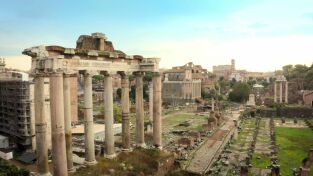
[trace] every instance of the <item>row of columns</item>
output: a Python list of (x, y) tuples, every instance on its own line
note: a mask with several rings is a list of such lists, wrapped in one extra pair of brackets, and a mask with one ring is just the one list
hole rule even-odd
[(184, 99), (193, 99), (199, 97), (201, 97), (201, 82), (195, 81), (187, 81), (183, 83), (183, 87)]
[[(52, 146), (53, 174), (56, 176), (66, 176), (69, 171), (73, 171), (72, 145), (71, 124), (70, 81), (68, 76), (58, 72), (49, 74), (50, 80), (50, 100), (51, 116)], [(44, 75), (37, 75), (35, 78), (35, 110), (37, 161), (38, 171), (40, 175), (50, 175), (48, 163), (48, 159), (47, 134), (46, 135), (47, 123), (44, 106), (45, 105), (44, 88)], [(94, 139), (93, 120), (92, 83), (92, 74), (84, 70), (84, 107), (85, 145), (85, 163), (88, 165), (96, 164)], [(114, 141), (114, 128), (113, 105), (113, 95), (112, 76), (104, 71), (104, 90), (105, 122), (105, 157), (112, 158), (115, 156)], [(162, 147), (161, 136), (161, 74), (155, 73), (153, 77), (153, 135), (154, 145), (158, 148)], [(143, 96), (143, 72), (135, 72), (136, 80), (136, 145), (140, 147), (145, 147), (144, 134), (144, 119)], [(122, 142), (123, 150), (130, 150), (129, 92), (129, 84), (128, 75), (121, 73), (122, 81)]]
[[(282, 103), (283, 103), (283, 83), (281, 80), (279, 83), (279, 102)], [(288, 82), (286, 81), (284, 81), (285, 85), (285, 95), (284, 99), (285, 98), (284, 102), (287, 103), (288, 103)], [(274, 102), (278, 102), (277, 97), (277, 82), (279, 81), (275, 81), (274, 84)]]

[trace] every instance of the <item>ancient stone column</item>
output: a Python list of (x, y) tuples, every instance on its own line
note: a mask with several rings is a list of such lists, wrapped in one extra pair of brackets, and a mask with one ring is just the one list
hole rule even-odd
[(38, 75), (34, 78), (35, 88), (34, 95), (35, 111), (35, 122), (36, 142), (37, 166), (38, 174), (42, 176), (46, 176), (51, 175), (49, 171), (48, 158), (47, 133), (46, 135), (47, 127), (47, 120), (45, 116), (45, 103), (44, 82), (44, 76)]
[(69, 172), (74, 172), (75, 170), (75, 168), (73, 166), (73, 159), (72, 142), (71, 123), (72, 118), (71, 107), (71, 97), (70, 86), (71, 88), (70, 81), (70, 76), (69, 74), (65, 74), (63, 78), (63, 83), (64, 101), (64, 113), (65, 131), (66, 149), (67, 163), (67, 167)]
[(105, 112), (104, 110), (105, 118), (105, 149), (106, 147), (105, 153), (105, 157), (110, 159), (115, 157), (114, 140), (114, 126), (113, 107), (113, 91), (112, 80), (112, 76), (108, 74), (105, 74), (104, 77), (104, 106)]
[(53, 171), (53, 175), (56, 176), (66, 176), (68, 175), (67, 164), (66, 150), (64, 124), (64, 101), (63, 96), (64, 98), (63, 89), (63, 73), (53, 73), (51, 74), (50, 75), (50, 100), (51, 122), (52, 144), (52, 149)]
[(274, 85), (274, 101), (276, 104), (277, 100), (277, 85), (275, 80)]
[(144, 134), (144, 115), (143, 96), (143, 73), (141, 72), (137, 72), (135, 73), (136, 79), (136, 145), (139, 147), (145, 147)]
[(92, 88), (92, 76), (93, 75), (86, 71), (84, 73), (84, 111), (85, 109), (84, 115), (85, 125), (84, 123), (85, 141), (85, 163), (88, 165), (92, 165), (96, 164), (95, 155), (94, 133), (93, 113), (93, 107)]
[(215, 104), (213, 97), (211, 101), (212, 105), (211, 104), (212, 108), (212, 111), (214, 111), (215, 107), (214, 108)]
[(154, 146), (161, 149), (162, 147), (162, 121), (161, 117), (162, 109), (162, 105), (161, 92), (162, 86), (160, 73), (155, 73), (153, 77), (153, 134)]
[(288, 103), (288, 83), (286, 80), (285, 85), (285, 103)]
[(128, 75), (122, 75), (121, 83), (122, 89), (121, 101), (122, 105), (122, 140), (123, 150), (127, 151), (130, 150), (130, 128), (129, 109), (129, 82)]
[(282, 87), (282, 82), (280, 82), (280, 102), (281, 104), (283, 99), (282, 98), (282, 92), (283, 94)]
[[(152, 81), (149, 85), (149, 121), (152, 125), (153, 119), (153, 93), (154, 95), (153, 88), (153, 84)], [(149, 123), (147, 131), (150, 132), (152, 132), (152, 127)]]

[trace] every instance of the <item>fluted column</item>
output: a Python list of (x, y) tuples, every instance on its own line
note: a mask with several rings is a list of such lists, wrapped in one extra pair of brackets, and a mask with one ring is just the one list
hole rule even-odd
[(122, 75), (121, 83), (122, 89), (122, 95), (121, 99), (122, 107), (122, 140), (123, 150), (128, 151), (130, 148), (130, 128), (129, 109), (129, 82), (128, 75)]
[(274, 85), (274, 101), (276, 104), (277, 100), (277, 85), (275, 80)]
[(93, 107), (92, 90), (92, 76), (93, 75), (86, 71), (84, 73), (84, 111), (85, 109), (84, 118), (85, 122), (84, 126), (85, 138), (85, 163), (88, 165), (92, 165), (96, 164), (95, 155), (94, 133), (93, 111)]
[(67, 167), (66, 146), (65, 142), (64, 119), (64, 101), (63, 96), (64, 98), (63, 89), (63, 73), (54, 73), (50, 74), (50, 100), (51, 122), (52, 144), (52, 149), (53, 171), (53, 175), (56, 176), (67, 176), (68, 174)]
[(162, 89), (161, 78), (160, 73), (155, 73), (153, 77), (153, 98), (154, 96), (153, 103), (153, 134), (154, 146), (158, 148), (162, 148), (162, 121), (161, 117), (162, 109), (162, 102), (161, 95)]
[(73, 166), (73, 157), (72, 142), (71, 123), (72, 118), (71, 107), (71, 103), (70, 80), (70, 76), (69, 74), (65, 74), (63, 78), (63, 82), (64, 102), (64, 113), (65, 131), (66, 149), (67, 163), (67, 167), (69, 172), (74, 172), (75, 170), (75, 168)]
[(136, 145), (140, 147), (145, 147), (144, 134), (144, 118), (143, 93), (143, 73), (141, 72), (137, 72), (135, 73), (136, 79)]
[(288, 83), (286, 80), (285, 85), (285, 103), (288, 103)]
[(49, 171), (48, 158), (47, 134), (47, 118), (45, 115), (45, 103), (44, 82), (44, 76), (39, 75), (34, 78), (35, 88), (36, 91), (34, 91), (35, 95), (34, 94), (35, 112), (35, 124), (36, 140), (37, 168), (39, 175), (43, 176), (47, 176), (51, 175)]
[(110, 159), (115, 157), (114, 142), (114, 126), (113, 107), (113, 93), (112, 80), (112, 76), (108, 74), (105, 74), (104, 77), (104, 97), (105, 117), (105, 149), (106, 147), (105, 153), (105, 157)]
[(281, 104), (283, 99), (282, 98), (282, 92), (283, 94), (282, 87), (282, 82), (280, 82), (280, 102)]

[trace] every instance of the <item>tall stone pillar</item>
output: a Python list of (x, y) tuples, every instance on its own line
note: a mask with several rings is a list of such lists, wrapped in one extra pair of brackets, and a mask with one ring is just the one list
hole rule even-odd
[(274, 101), (276, 104), (277, 100), (277, 85), (275, 80), (274, 85)]
[(114, 126), (113, 107), (113, 91), (112, 80), (112, 76), (108, 74), (105, 74), (104, 77), (104, 97), (105, 117), (105, 149), (106, 147), (105, 156), (106, 158), (110, 158), (110, 159), (115, 157), (114, 140)]
[(285, 103), (288, 103), (288, 83), (286, 80), (285, 85)]
[(143, 73), (141, 72), (137, 72), (135, 73), (136, 79), (136, 145), (140, 147), (145, 147), (144, 134), (144, 118), (143, 93)]
[[(153, 84), (154, 83), (150, 82), (149, 87), (149, 121), (152, 125), (153, 119), (153, 93), (154, 95), (153, 90)], [(148, 130), (146, 131), (151, 132), (152, 132), (152, 127), (149, 123)], [(180, 86), (183, 88), (183, 85)]]
[(72, 119), (72, 115), (71, 110), (72, 112), (71, 103), (71, 97), (70, 86), (71, 88), (70, 81), (70, 76), (69, 74), (65, 74), (63, 78), (63, 83), (64, 101), (64, 113), (65, 131), (66, 149), (67, 163), (67, 167), (69, 172), (74, 172), (75, 170), (75, 168), (73, 166), (73, 155), (72, 142), (71, 123)]
[(37, 168), (39, 175), (43, 176), (47, 176), (51, 175), (49, 171), (48, 158), (47, 134), (47, 117), (45, 117), (45, 103), (44, 82), (44, 76), (40, 75), (39, 75), (34, 78), (35, 88), (36, 91), (34, 91), (35, 95), (34, 94), (35, 112), (35, 124), (36, 140)]
[(162, 147), (162, 121), (161, 117), (162, 109), (162, 100), (161, 98), (162, 86), (160, 73), (155, 73), (153, 77), (153, 98), (154, 96), (153, 103), (153, 134), (154, 146), (161, 149)]
[(67, 164), (66, 146), (65, 142), (64, 125), (64, 101), (63, 96), (64, 98), (63, 89), (63, 73), (53, 73), (51, 74), (50, 75), (50, 100), (51, 118), (51, 122), (52, 144), (52, 149), (53, 171), (53, 175), (56, 176), (66, 176), (68, 175)]
[(280, 102), (281, 104), (283, 99), (282, 98), (282, 92), (283, 94), (282, 87), (282, 82), (280, 82)]
[(94, 135), (94, 131), (93, 114), (93, 107), (92, 88), (92, 74), (91, 74), (87, 71), (85, 71), (84, 74), (84, 111), (85, 109), (84, 115), (85, 125), (84, 123), (85, 141), (85, 163), (88, 165), (92, 165), (96, 164), (95, 155)]
[(130, 127), (129, 108), (129, 82), (128, 75), (122, 75), (121, 83), (122, 89), (122, 95), (121, 99), (122, 107), (122, 140), (123, 150), (127, 151), (130, 150)]

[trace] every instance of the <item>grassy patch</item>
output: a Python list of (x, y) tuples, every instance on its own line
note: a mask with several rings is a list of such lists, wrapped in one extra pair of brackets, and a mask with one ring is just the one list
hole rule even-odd
[(100, 176), (105, 175), (110, 173), (110, 169), (115, 171), (114, 175), (122, 175), (120, 176), (127, 175), (151, 175), (157, 171), (158, 166), (158, 162), (161, 158), (170, 156), (170, 154), (161, 151), (150, 149), (136, 149), (132, 152), (126, 153), (121, 153), (118, 157), (111, 160), (103, 158), (98, 161), (97, 165), (79, 169), (77, 172), (72, 174), (72, 176), (83, 176), (87, 175), (96, 176)]
[(264, 168), (264, 169), (268, 166), (270, 165), (270, 158), (269, 156), (264, 154), (254, 153), (252, 157), (252, 163), (253, 167), (260, 168)]
[[(281, 166), (281, 174), (284, 175), (292, 175), (292, 170), (293, 168), (297, 168), (302, 165), (301, 164), (302, 160), (308, 155), (308, 151), (313, 147), (313, 134), (311, 129), (307, 128), (288, 128), (279, 127), (275, 128), (276, 133), (276, 137), (277, 143), (279, 147), (278, 153), (279, 163)], [(313, 175), (313, 167), (312, 165), (310, 174)]]

